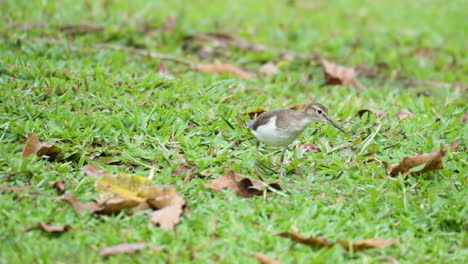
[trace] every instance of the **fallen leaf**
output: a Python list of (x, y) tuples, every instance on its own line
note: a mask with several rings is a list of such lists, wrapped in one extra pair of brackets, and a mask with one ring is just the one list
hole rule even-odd
[(308, 152), (317, 153), (321, 152), (320, 148), (316, 145), (311, 143), (306, 143), (302, 144), (297, 144), (295, 148), (298, 149), (303, 150), (301, 151)]
[(397, 115), (397, 118), (400, 120), (402, 120), (406, 118), (411, 118), (415, 117), (415, 114), (411, 112), (407, 109), (405, 109), (401, 110)]
[(250, 118), (253, 119), (257, 118), (260, 114), (266, 111), (267, 110), (265, 110), (261, 108), (256, 108), (248, 112), (240, 113), (244, 115), (245, 114), (249, 115)]
[(179, 176), (188, 171), (189, 173), (189, 174), (196, 169), (195, 165), (194, 165), (189, 162), (185, 162), (180, 164), (174, 169), (173, 173), (172, 171), (172, 176)]
[(166, 67), (164, 63), (161, 62), (159, 65), (158, 69), (158, 73), (165, 74), (169, 73), (168, 72)]
[(306, 238), (304, 237), (300, 234), (296, 232), (283, 232), (276, 235), (283, 237), (288, 238), (298, 243), (306, 245), (310, 247), (331, 247), (335, 245), (332, 243), (327, 242), (324, 238), (318, 237), (319, 238), (314, 237)]
[(281, 187), (276, 183), (270, 183), (270, 184), (254, 179), (247, 177), (237, 173), (232, 170), (228, 170), (223, 177), (213, 180), (205, 184), (205, 187), (218, 191), (220, 191), (225, 188), (231, 189), (241, 196), (249, 198), (254, 196), (258, 196), (264, 194), (264, 191), (254, 188), (259, 187), (269, 186), (280, 191)]
[(276, 235), (288, 238), (298, 243), (306, 245), (313, 248), (320, 248), (322, 247), (329, 248), (333, 247), (338, 244), (342, 246), (347, 250), (360, 251), (368, 249), (377, 248), (381, 249), (393, 244), (399, 243), (399, 239), (390, 239), (386, 240), (378, 238), (373, 238), (354, 242), (350, 242), (343, 240), (339, 240), (335, 242), (329, 242), (323, 238), (319, 237), (314, 237), (306, 238), (300, 234), (296, 232), (284, 232)]
[(342, 85), (346, 88), (349, 88), (350, 85), (353, 85), (357, 90), (361, 90), (364, 88), (357, 79), (354, 69), (337, 65), (326, 60), (322, 60), (322, 64), (324, 75), (326, 85)]
[(0, 185), (0, 190), (7, 191), (22, 191), (33, 187), (32, 185), (18, 186), (19, 187), (14, 186), (10, 186)]
[(369, 238), (371, 239), (362, 240), (351, 243), (347, 241), (338, 241), (335, 243), (342, 245), (346, 250), (350, 250), (352, 248), (353, 251), (360, 251), (368, 249), (377, 248), (382, 249), (396, 243), (399, 243), (399, 239), (388, 239), (388, 240), (377, 238)]
[(373, 109), (369, 108), (370, 109), (363, 109), (358, 111), (358, 115), (361, 116), (362, 116), (366, 113), (370, 113), (374, 114), (379, 117), (383, 117), (388, 113), (384, 110)]
[(87, 176), (92, 177), (96, 177), (101, 176), (107, 173), (105, 172), (107, 171), (99, 169), (96, 165), (92, 164), (90, 164), (86, 166), (83, 169), (87, 175)]
[(173, 205), (165, 207), (161, 209), (148, 214), (148, 216), (152, 223), (159, 226), (163, 229), (173, 229), (181, 220), (181, 216), (183, 212), (182, 208), (181, 206), (176, 204), (177, 205)]
[(28, 140), (23, 148), (22, 155), (23, 157), (27, 157), (31, 155), (32, 154), (36, 154), (36, 156), (40, 157), (46, 155), (52, 158), (56, 156), (60, 151), (61, 149), (58, 147), (48, 144), (49, 143), (39, 141), (38, 136), (34, 133), (29, 133), (27, 134)]
[(270, 62), (270, 63), (263, 64), (259, 69), (258, 71), (266, 75), (274, 75), (278, 73), (279, 72), (279, 68), (274, 64)]
[(406, 157), (400, 162), (396, 164), (390, 164), (386, 163), (388, 169), (387, 173), (394, 175), (403, 174), (409, 172), (413, 168), (425, 164), (424, 168), (418, 171), (412, 172), (413, 175), (420, 174), (430, 171), (441, 169), (444, 167), (442, 161), (447, 151), (442, 148), (442, 145), (440, 150), (435, 150), (430, 153), (421, 153)]
[(468, 122), (468, 113), (465, 113), (461, 118), (462, 122), (464, 123)]
[(255, 252), (255, 256), (258, 262), (262, 264), (280, 264), (280, 262), (269, 257), (263, 254), (257, 252), (256, 254)]
[(148, 203), (152, 208), (157, 209), (162, 209), (166, 207), (176, 205), (180, 207), (184, 207), (186, 203), (184, 199), (178, 195), (175, 188), (173, 187), (170, 187), (166, 188), (161, 188), (157, 193), (157, 194), (147, 200)]
[(55, 187), (57, 191), (61, 193), (65, 192), (66, 188), (66, 183), (64, 179), (58, 179), (60, 180), (49, 181), (47, 185)]
[(114, 255), (122, 253), (134, 253), (140, 250), (147, 248), (149, 248), (155, 251), (161, 250), (160, 249), (156, 247), (143, 242), (138, 242), (136, 243), (125, 243), (105, 248), (100, 250), (99, 253), (101, 256), (105, 256)]
[(104, 27), (100, 25), (92, 24), (65, 24), (60, 26), (57, 28), (61, 31), (73, 33), (81, 33), (79, 34), (88, 33), (96, 33), (104, 31)]
[(34, 229), (40, 229), (44, 231), (44, 232), (55, 233), (60, 233), (68, 231), (72, 229), (70, 225), (66, 224), (62, 225), (50, 225), (46, 223), (40, 223), (35, 226), (26, 228), (23, 232), (27, 232)]
[(200, 64), (195, 66), (196, 70), (200, 72), (211, 73), (218, 73), (216, 74), (228, 73), (232, 74), (241, 79), (248, 79), (252, 77), (252, 75), (237, 67), (232, 65), (226, 64), (218, 63), (216, 64)]
[(422, 47), (424, 48), (420, 48), (415, 52), (416, 56), (423, 57), (427, 57), (425, 56), (431, 57), (435, 56), (437, 53), (434, 49), (426, 47)]
[(126, 174), (124, 173), (120, 173), (116, 175), (105, 174), (96, 180), (96, 191), (101, 194), (101, 199), (104, 200), (112, 198), (122, 197), (131, 200), (142, 202), (148, 198), (156, 197), (161, 190), (162, 189), (154, 185), (152, 181), (145, 177)]
[(93, 213), (96, 211), (100, 209), (98, 204), (95, 202), (90, 202), (84, 203), (79, 201), (74, 195), (70, 194), (66, 194), (61, 196), (55, 197), (52, 198), (55, 200), (64, 201), (68, 203), (79, 213), (83, 213), (86, 211), (90, 211), (88, 212)]

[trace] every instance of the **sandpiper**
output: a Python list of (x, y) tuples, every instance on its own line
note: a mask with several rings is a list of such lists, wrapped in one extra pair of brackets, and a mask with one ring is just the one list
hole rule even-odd
[(262, 113), (255, 119), (247, 123), (247, 127), (252, 129), (253, 134), (257, 137), (256, 148), (256, 158), (258, 155), (258, 149), (260, 141), (273, 146), (283, 147), (280, 162), (280, 179), (283, 175), (283, 165), (284, 157), (287, 146), (293, 142), (310, 123), (322, 121), (330, 123), (340, 131), (345, 132), (342, 128), (335, 123), (328, 115), (328, 111), (326, 107), (318, 103), (313, 102), (307, 105), (302, 113), (300, 112), (289, 109), (282, 109), (267, 111)]

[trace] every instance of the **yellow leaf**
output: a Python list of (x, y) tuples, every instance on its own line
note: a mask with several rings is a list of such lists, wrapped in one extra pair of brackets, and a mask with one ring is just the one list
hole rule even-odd
[(121, 197), (139, 202), (142, 202), (149, 198), (154, 198), (161, 192), (161, 188), (157, 187), (152, 181), (145, 177), (126, 174), (124, 173), (120, 173), (116, 175), (111, 175), (106, 173), (106, 174), (96, 180), (96, 188), (97, 192), (101, 194), (101, 199), (108, 199)]

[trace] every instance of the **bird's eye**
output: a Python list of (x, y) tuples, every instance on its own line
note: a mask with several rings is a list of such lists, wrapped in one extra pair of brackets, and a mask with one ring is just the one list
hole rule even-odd
[(322, 110), (320, 109), (318, 109), (317, 112), (318, 114), (322, 114)]

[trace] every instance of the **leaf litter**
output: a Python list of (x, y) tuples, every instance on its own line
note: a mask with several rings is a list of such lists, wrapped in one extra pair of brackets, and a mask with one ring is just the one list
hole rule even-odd
[[(221, 178), (215, 179), (205, 184), (205, 187), (213, 190), (220, 191), (226, 188), (231, 189), (238, 194), (244, 197), (249, 198), (266, 194), (266, 192), (275, 190), (280, 191), (282, 190), (280, 185), (277, 183), (268, 183), (255, 179), (248, 177), (242, 175), (237, 173), (230, 168)], [(261, 187), (268, 189), (260, 190)]]
[(339, 240), (334, 242), (330, 242), (325, 239), (321, 237), (311, 237), (307, 238), (297, 232), (283, 232), (276, 235), (283, 237), (288, 238), (300, 244), (306, 245), (312, 248), (331, 248), (336, 245), (340, 245), (348, 251), (352, 250), (355, 251), (359, 251), (376, 248), (382, 249), (395, 243), (399, 243), (400, 239), (387, 239), (373, 238), (354, 242), (350, 242), (345, 240)]
[(322, 65), (324, 76), (325, 81), (325, 85), (341, 85), (348, 89), (352, 85), (358, 90), (362, 90), (363, 88), (362, 84), (358, 81), (354, 69), (337, 65), (326, 60), (322, 60)]
[(39, 157), (44, 156), (49, 156), (50, 158), (54, 158), (61, 150), (59, 147), (49, 144), (46, 142), (41, 142), (38, 137), (35, 133), (27, 133), (27, 136), (28, 140), (25, 145), (23, 149), (22, 154), (23, 157), (27, 157), (33, 154), (34, 154)]
[(45, 223), (39, 223), (35, 226), (29, 227), (23, 230), (23, 232), (27, 232), (34, 229), (39, 229), (45, 232), (52, 233), (62, 233), (68, 231), (72, 229), (70, 225), (66, 224), (60, 225), (52, 225)]
[(145, 177), (120, 173), (116, 175), (107, 173), (96, 179), (96, 190), (100, 195), (99, 199), (89, 202), (81, 202), (78, 198), (71, 194), (67, 194), (54, 198), (57, 200), (61, 200), (68, 203), (79, 213), (83, 213), (87, 211), (92, 214), (116, 214), (128, 208), (127, 214), (131, 215), (138, 211), (151, 209), (156, 211), (148, 214), (148, 217), (154, 225), (159, 225), (162, 229), (174, 228), (176, 224), (180, 222), (181, 218), (186, 206), (186, 202), (183, 198), (179, 196), (174, 187), (161, 188), (155, 185), (152, 181)]
[(154, 251), (158, 251), (161, 250), (157, 247), (144, 242), (138, 242), (134, 243), (125, 243), (109, 247), (102, 249), (99, 251), (99, 255), (103, 256), (107, 256), (119, 254), (124, 253), (134, 253), (143, 249), (148, 248)]
[(404, 174), (410, 172), (411, 169), (422, 165), (426, 165), (422, 169), (417, 171), (411, 172), (412, 175), (418, 175), (427, 172), (442, 169), (444, 164), (442, 162), (445, 155), (448, 150), (444, 150), (442, 145), (439, 150), (435, 150), (430, 153), (421, 153), (415, 154), (411, 156), (406, 157), (401, 161), (395, 164), (391, 164), (384, 162), (387, 166), (387, 173), (393, 175)]

